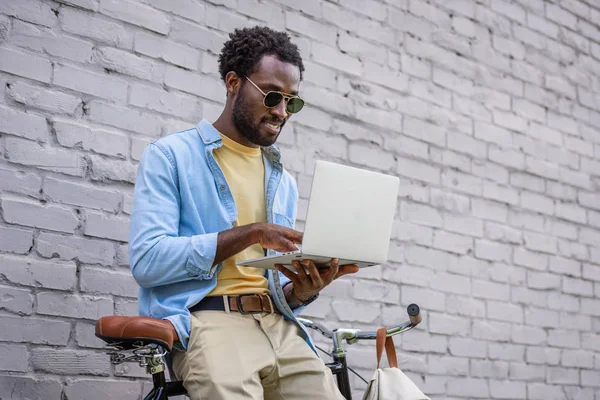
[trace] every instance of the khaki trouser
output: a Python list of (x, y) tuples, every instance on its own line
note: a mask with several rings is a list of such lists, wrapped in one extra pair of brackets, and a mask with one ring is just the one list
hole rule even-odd
[(191, 400), (220, 399), (232, 400), (241, 399), (288, 399), (344, 399), (337, 388), (331, 372), (310, 348), (299, 334), (299, 327), (277, 314), (241, 314), (237, 312), (227, 313), (223, 311), (197, 311), (192, 314), (190, 339), (187, 352), (173, 352), (173, 368), (178, 379), (182, 380)]

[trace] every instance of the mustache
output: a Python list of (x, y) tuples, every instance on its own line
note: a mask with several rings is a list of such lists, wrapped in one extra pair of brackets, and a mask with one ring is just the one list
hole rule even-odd
[(277, 118), (272, 118), (266, 119), (268, 118), (263, 118), (263, 122), (271, 123), (283, 126), (285, 124), (286, 120)]

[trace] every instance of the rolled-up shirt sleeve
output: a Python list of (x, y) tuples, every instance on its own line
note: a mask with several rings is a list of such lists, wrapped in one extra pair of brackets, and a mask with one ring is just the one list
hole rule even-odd
[(145, 150), (139, 164), (134, 193), (134, 203), (131, 216), (129, 238), (129, 250), (131, 271), (138, 284), (143, 288), (148, 288), (196, 279), (211, 279), (215, 269), (213, 264), (217, 246), (217, 232), (186, 237), (179, 236), (180, 211), (180, 200), (176, 167), (157, 144), (152, 143)]

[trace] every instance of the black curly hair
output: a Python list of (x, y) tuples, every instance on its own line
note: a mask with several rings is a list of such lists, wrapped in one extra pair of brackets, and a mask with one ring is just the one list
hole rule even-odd
[(219, 70), (222, 79), (225, 81), (227, 72), (234, 71), (239, 76), (248, 76), (253, 70), (264, 55), (275, 55), (281, 61), (290, 63), (297, 66), (300, 71), (300, 80), (302, 80), (304, 65), (297, 46), (291, 42), (291, 38), (287, 33), (276, 31), (270, 28), (262, 26), (257, 26), (249, 28), (236, 29), (229, 36), (230, 39), (225, 43), (218, 58)]

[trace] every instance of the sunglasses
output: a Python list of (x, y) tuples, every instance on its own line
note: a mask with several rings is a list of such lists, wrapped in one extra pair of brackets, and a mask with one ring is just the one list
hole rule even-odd
[(266, 93), (261, 90), (252, 80), (246, 76), (246, 79), (257, 89), (261, 92), (264, 97), (263, 102), (264, 106), (268, 108), (273, 108), (279, 105), (284, 98), (286, 102), (286, 111), (291, 114), (297, 113), (303, 108), (304, 104), (304, 100), (297, 96), (285, 94), (277, 91), (270, 91)]

